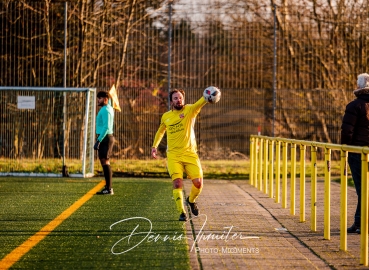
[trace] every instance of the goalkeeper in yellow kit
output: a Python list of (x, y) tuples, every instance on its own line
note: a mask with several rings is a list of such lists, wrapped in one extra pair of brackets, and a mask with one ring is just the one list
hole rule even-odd
[(179, 221), (187, 221), (186, 211), (184, 207), (182, 190), (183, 186), (183, 173), (186, 172), (187, 176), (191, 179), (193, 184), (189, 196), (186, 200), (190, 206), (192, 214), (196, 216), (200, 213), (195, 201), (201, 192), (203, 185), (203, 174), (199, 158), (197, 154), (197, 146), (195, 136), (194, 128), (196, 117), (200, 110), (207, 102), (203, 96), (194, 104), (185, 104), (185, 92), (181, 89), (174, 89), (169, 94), (172, 109), (162, 115), (161, 122), (153, 142), (151, 154), (153, 158), (156, 158), (158, 146), (166, 131), (167, 133), (167, 168), (173, 182), (173, 195), (177, 208), (180, 213)]

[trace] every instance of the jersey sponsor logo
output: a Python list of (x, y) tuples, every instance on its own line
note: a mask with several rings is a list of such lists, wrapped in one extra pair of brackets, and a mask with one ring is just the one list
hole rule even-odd
[(169, 125), (169, 128), (179, 125), (182, 121), (182, 120), (179, 121), (171, 125)]
[(169, 126), (168, 129), (169, 133), (172, 134), (179, 132), (184, 130), (184, 126), (182, 122), (181, 121), (179, 122)]

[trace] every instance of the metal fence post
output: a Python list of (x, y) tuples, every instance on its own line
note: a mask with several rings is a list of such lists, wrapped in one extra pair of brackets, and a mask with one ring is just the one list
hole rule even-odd
[[(67, 99), (65, 91), (63, 94), (63, 133), (62, 144), (63, 142), (62, 149), (62, 176), (64, 177), (68, 177), (69, 175), (66, 164), (65, 160), (66, 158), (66, 141), (65, 143), (66, 138), (66, 134), (67, 112)], [(67, 68), (67, 29), (68, 23), (67, 25), (68, 11), (68, 2), (65, 2), (64, 5), (64, 55), (63, 60), (64, 58), (63, 69), (63, 87), (66, 88), (66, 84), (67, 84), (66, 80)]]
[(275, 117), (276, 105), (276, 90), (277, 84), (276, 80), (277, 68), (277, 24), (276, 13), (277, 7), (275, 4), (273, 7), (273, 17), (274, 21), (273, 32), (273, 38), (274, 36), (273, 43), (273, 112), (272, 131), (272, 135), (274, 138), (275, 134), (275, 121), (276, 115)]
[(340, 163), (341, 175), (341, 186), (340, 184), (341, 197), (340, 204), (341, 202), (340, 209), (340, 249), (344, 251), (347, 251), (347, 160), (348, 152), (346, 151), (341, 150), (341, 159)]
[(306, 176), (304, 175), (306, 174), (305, 167), (306, 163), (305, 162), (306, 149), (306, 145), (300, 145), (300, 222), (305, 222), (305, 193), (306, 195), (305, 180)]
[(274, 140), (270, 140), (269, 143), (269, 197), (272, 198), (273, 198), (273, 192), (274, 192), (273, 188), (274, 184), (273, 182), (274, 160)]
[(313, 146), (311, 146), (311, 230), (315, 232), (317, 231), (317, 226), (316, 222), (317, 214), (317, 206), (316, 208), (317, 200), (317, 163), (316, 165), (317, 159), (316, 155), (317, 151), (317, 147)]
[(264, 146), (263, 165), (263, 191), (266, 195), (268, 191), (268, 156), (268, 148), (269, 140), (265, 139), (264, 142)]
[(259, 147), (259, 138), (256, 138), (255, 140), (254, 151), (255, 149), (254, 160), (254, 185), (257, 189), (258, 187), (258, 175), (260, 172), (258, 170), (258, 154), (260, 150)]
[(255, 161), (254, 158), (255, 158), (254, 153), (255, 142), (254, 144), (255, 139), (254, 137), (250, 137), (250, 172), (249, 177), (250, 185), (254, 185), (254, 167), (253, 165)]
[(290, 193), (290, 213), (291, 215), (295, 215), (295, 207), (296, 189), (296, 145), (297, 144), (293, 143), (291, 145), (291, 174)]
[(369, 155), (362, 153), (361, 156), (362, 163), (361, 170), (361, 223), (360, 227), (361, 235), (361, 246), (360, 251), (361, 249), (360, 263), (367, 267), (368, 263), (368, 200), (368, 176), (369, 178), (368, 171), (368, 159)]
[(287, 142), (283, 142), (282, 145), (282, 167), (282, 208), (287, 208), (287, 152), (288, 144)]
[(276, 144), (276, 164), (275, 181), (276, 185), (275, 196), (275, 201), (276, 203), (280, 203), (280, 162), (281, 164), (280, 159), (281, 141), (277, 141)]
[(325, 148), (325, 170), (324, 191), (324, 238), (328, 240), (330, 240), (330, 186), (331, 176), (330, 177), (331, 170), (330, 172), (331, 166), (331, 149)]
[(262, 139), (260, 139), (259, 154), (259, 170), (258, 187), (261, 192), (262, 190), (262, 186), (263, 164), (263, 150), (264, 140)]
[(168, 9), (169, 7), (168, 14), (169, 12), (168, 38), (168, 109), (169, 111), (171, 107), (170, 102), (170, 98), (169, 94), (171, 89), (171, 55), (172, 37), (172, 4), (173, 0), (170, 0), (168, 4), (169, 5)]

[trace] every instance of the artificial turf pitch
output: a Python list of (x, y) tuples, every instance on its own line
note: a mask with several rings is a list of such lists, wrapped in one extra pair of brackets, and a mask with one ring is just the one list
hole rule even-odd
[[(11, 265), (10, 269), (166, 269), (190, 269), (186, 237), (182, 222), (178, 222), (178, 214), (172, 199), (172, 182), (167, 179), (132, 179), (113, 178), (114, 195), (94, 195), (71, 214), (57, 226), (48, 232), (41, 232), (47, 235), (36, 245), (18, 259), (15, 263)], [(30, 178), (2, 177), (0, 183), (0, 269), (4, 269), (6, 256), (37, 233), (52, 221), (87, 194), (103, 180), (99, 178), (84, 179), (62, 178)]]

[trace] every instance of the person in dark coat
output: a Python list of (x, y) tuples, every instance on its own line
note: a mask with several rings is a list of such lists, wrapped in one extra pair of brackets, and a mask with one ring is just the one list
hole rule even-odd
[[(359, 75), (358, 74), (357, 85), (357, 89), (353, 91), (356, 99), (347, 104), (342, 121), (341, 132), (341, 144), (360, 146), (369, 146), (369, 74), (364, 73)], [(360, 227), (361, 221), (360, 217), (361, 211), (361, 153), (352, 153), (348, 152), (348, 161), (358, 198), (357, 207), (355, 212), (353, 225), (347, 229), (347, 233), (360, 233)]]

